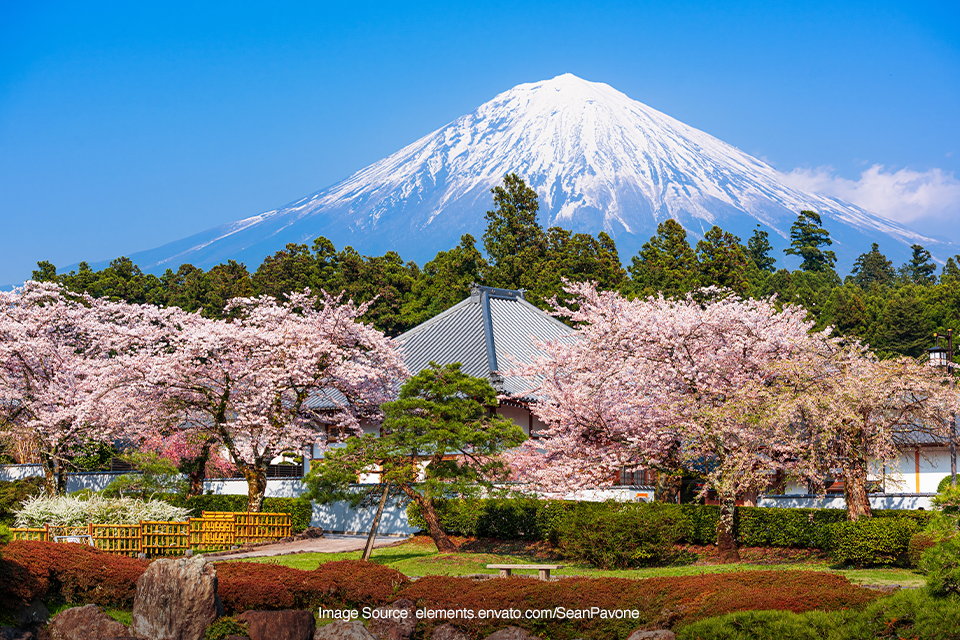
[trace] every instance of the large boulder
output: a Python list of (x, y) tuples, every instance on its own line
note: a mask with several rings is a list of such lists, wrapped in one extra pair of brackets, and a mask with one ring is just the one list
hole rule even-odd
[(487, 636), (486, 640), (540, 640), (538, 636), (532, 634), (526, 630), (515, 626), (509, 626), (507, 627), (488, 636)]
[(174, 560), (161, 559), (153, 561), (137, 581), (130, 634), (152, 640), (202, 640), (207, 626), (217, 618), (220, 608), (217, 596), (217, 580), (215, 567), (200, 556)]
[(445, 623), (435, 628), (430, 637), (431, 640), (471, 640), (470, 636), (460, 629), (449, 623)]
[(67, 609), (54, 616), (47, 627), (47, 632), (51, 640), (100, 640), (104, 638), (130, 635), (127, 627), (106, 614), (96, 605), (90, 604), (85, 606)]
[(411, 600), (403, 598), (389, 605), (379, 607), (373, 610), (371, 617), (367, 625), (367, 630), (380, 640), (412, 640), (417, 623), (415, 604)]
[(378, 640), (365, 627), (361, 622), (355, 620), (353, 621), (336, 621), (316, 629), (313, 640)]
[(248, 624), (248, 635), (251, 640), (312, 640), (315, 630), (315, 620), (311, 611), (293, 610), (285, 610), (281, 611), (247, 611), (237, 616), (237, 620)]

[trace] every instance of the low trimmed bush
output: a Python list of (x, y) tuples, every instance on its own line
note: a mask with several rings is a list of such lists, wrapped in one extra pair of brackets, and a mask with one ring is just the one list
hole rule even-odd
[(228, 562), (217, 564), (218, 592), (228, 614), (253, 610), (315, 609), (319, 606), (338, 608), (347, 607), (379, 606), (393, 600), (397, 591), (409, 583), (408, 578), (396, 570), (373, 563), (353, 560), (344, 560), (321, 564), (316, 570), (307, 571), (271, 564)]
[(829, 552), (833, 562), (840, 565), (851, 565), (856, 567), (887, 566), (894, 565), (909, 566), (908, 549), (911, 537), (917, 532), (917, 525), (913, 520), (905, 518), (873, 518), (850, 522), (842, 522), (831, 525)]
[(907, 589), (877, 600), (865, 606), (835, 611), (811, 611), (798, 614), (787, 611), (758, 610), (732, 613), (694, 622), (677, 630), (677, 640), (863, 640), (908, 638), (925, 639), (949, 639), (958, 637), (957, 630), (960, 626), (960, 598), (935, 599), (921, 590)]
[[(482, 610), (582, 610), (594, 607), (609, 611), (638, 611), (638, 618), (615, 619), (583, 616), (564, 619), (526, 618), (508, 620), (458, 619), (452, 622), (472, 636), (481, 638), (508, 625), (520, 626), (536, 634), (556, 640), (570, 640), (587, 637), (608, 640), (627, 637), (638, 628), (677, 628), (700, 619), (752, 608), (781, 609), (796, 612), (850, 608), (862, 609), (878, 597), (879, 593), (853, 585), (843, 577), (823, 572), (791, 571), (749, 571), (747, 572), (636, 580), (617, 578), (590, 578), (574, 577), (548, 582), (518, 577), (481, 581), (461, 577), (425, 576), (407, 586), (397, 596), (412, 599), (419, 608)], [(433, 627), (445, 623), (444, 619), (422, 620), (417, 636), (430, 637)]]
[(582, 503), (567, 513), (558, 536), (558, 545), (561, 555), (575, 561), (586, 562), (603, 569), (656, 566), (675, 562), (680, 558), (675, 546), (679, 541), (692, 538), (692, 523), (682, 512), (671, 505), (620, 503), (615, 507), (602, 503)]
[(103, 607), (132, 608), (136, 582), (147, 566), (147, 561), (109, 554), (85, 545), (31, 541), (13, 541), (3, 547), (3, 556), (0, 562), (0, 607), (11, 609), (37, 599), (47, 602), (91, 603)]

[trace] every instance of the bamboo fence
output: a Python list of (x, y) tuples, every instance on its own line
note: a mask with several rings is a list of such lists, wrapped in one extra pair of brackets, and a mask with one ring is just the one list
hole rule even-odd
[(137, 524), (91, 524), (79, 526), (60, 526), (46, 525), (42, 528), (11, 528), (10, 532), (14, 540), (56, 541), (58, 537), (72, 537), (89, 540), (95, 548), (109, 553), (134, 557), (145, 556), (150, 558), (184, 556), (188, 550), (205, 551), (225, 550), (240, 545), (272, 541), (291, 535), (290, 513), (210, 512), (205, 511), (200, 518), (190, 518), (185, 521), (141, 521)]

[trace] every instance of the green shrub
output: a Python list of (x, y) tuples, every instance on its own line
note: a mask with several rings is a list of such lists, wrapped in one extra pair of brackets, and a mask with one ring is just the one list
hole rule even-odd
[(810, 611), (798, 614), (787, 611), (750, 611), (728, 614), (698, 621), (677, 630), (677, 640), (756, 640), (765, 639), (790, 640), (874, 640), (880, 638), (950, 639), (959, 637), (957, 631), (960, 626), (960, 598), (934, 599), (922, 590), (902, 590), (890, 596), (878, 599), (865, 607), (835, 611)]
[(587, 562), (603, 569), (661, 565), (677, 561), (678, 555), (674, 545), (681, 540), (690, 538), (692, 533), (691, 523), (681, 512), (670, 505), (619, 503), (615, 506), (605, 503), (584, 503), (571, 511), (564, 520), (559, 536), (559, 549), (564, 556), (575, 561)]
[(829, 543), (829, 525), (846, 520), (846, 511), (836, 509), (795, 509), (738, 507), (737, 534), (739, 543), (745, 546), (810, 548), (825, 549)]
[[(939, 483), (937, 489), (937, 493), (941, 493), (952, 486), (952, 479), (950, 475), (946, 475)], [(958, 486), (960, 486), (960, 478), (958, 478)]]
[(23, 502), (32, 497), (40, 495), (43, 491), (43, 477), (32, 477), (13, 481), (0, 481), (0, 524), (11, 526), (15, 523), (15, 512)]
[(919, 566), (927, 575), (927, 590), (931, 595), (939, 597), (954, 594), (960, 594), (960, 537), (954, 535), (931, 546), (923, 552)]
[(859, 567), (897, 565), (904, 566), (909, 565), (908, 548), (911, 537), (917, 532), (917, 525), (913, 520), (906, 518), (873, 518), (852, 522), (841, 522), (830, 525), (830, 551), (833, 562), (840, 565), (851, 565)]
[(204, 640), (222, 640), (232, 635), (244, 637), (248, 637), (249, 625), (239, 621), (233, 617), (223, 617), (216, 620), (207, 627), (204, 636)]

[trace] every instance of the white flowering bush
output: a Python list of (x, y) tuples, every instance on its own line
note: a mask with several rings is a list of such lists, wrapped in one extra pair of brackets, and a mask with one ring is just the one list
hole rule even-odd
[(42, 527), (46, 524), (58, 526), (79, 526), (89, 524), (135, 524), (142, 520), (147, 521), (183, 521), (190, 515), (189, 509), (174, 506), (162, 501), (148, 501), (132, 498), (106, 498), (96, 495), (85, 498), (66, 496), (39, 496), (26, 500), (15, 513), (17, 527)]

